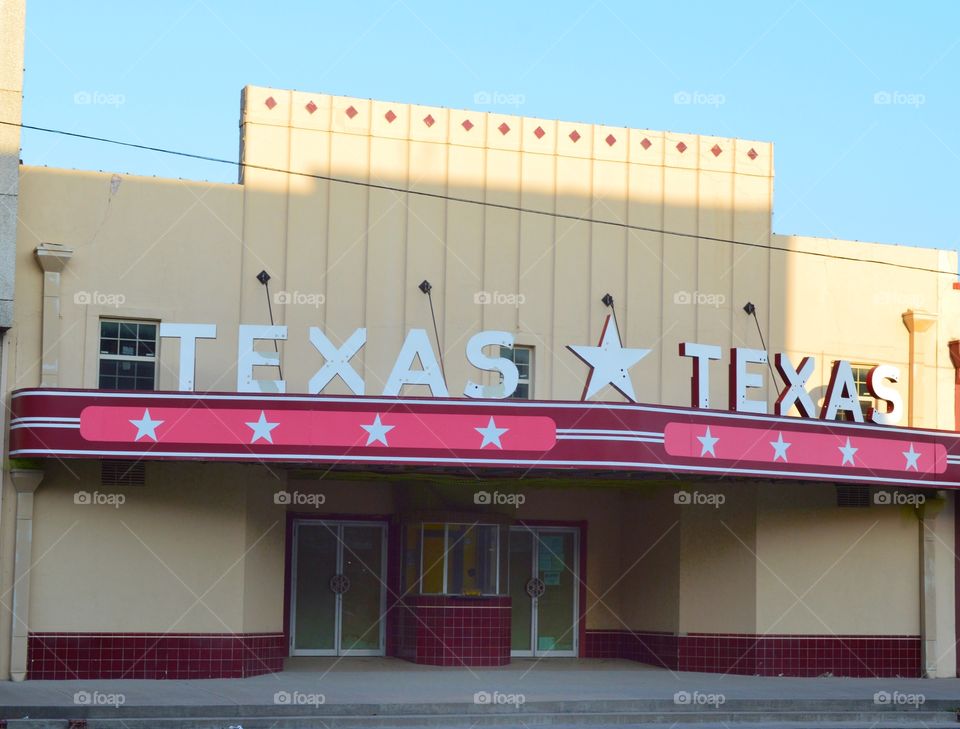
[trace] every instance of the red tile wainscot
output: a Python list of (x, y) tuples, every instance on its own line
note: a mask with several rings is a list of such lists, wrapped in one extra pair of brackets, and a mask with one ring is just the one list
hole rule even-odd
[(510, 663), (511, 602), (509, 597), (489, 597), (477, 598), (442, 596), (407, 597), (403, 604), (397, 606), (397, 656), (421, 664), (444, 666), (502, 666)]
[(921, 676), (920, 637), (907, 635), (896, 636), (858, 635), (839, 636), (809, 635), (701, 634), (674, 635), (669, 633), (617, 630), (587, 630), (584, 657), (631, 659), (676, 670), (750, 675), (811, 677), (826, 674), (850, 677), (917, 677)]
[(111, 679), (178, 679), (201, 678), (239, 678), (281, 671), (286, 649), (283, 633), (224, 634), (30, 633), (28, 641), (28, 680)]

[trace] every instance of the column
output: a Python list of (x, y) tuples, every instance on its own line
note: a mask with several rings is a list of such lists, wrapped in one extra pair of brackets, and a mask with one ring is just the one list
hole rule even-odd
[(909, 333), (909, 373), (908, 396), (908, 426), (935, 425), (935, 409), (931, 411), (930, 422), (925, 419), (924, 396), (924, 371), (926, 364), (926, 355), (929, 345), (926, 334), (937, 321), (938, 314), (924, 311), (916, 311), (911, 309), (902, 314), (902, 320)]
[(60, 287), (61, 273), (73, 254), (73, 250), (62, 245), (51, 243), (43, 243), (35, 249), (35, 257), (44, 273), (43, 292), (42, 331), (41, 387), (57, 387), (59, 383), (60, 295)]
[(42, 470), (11, 469), (10, 474), (17, 495), (16, 510), (16, 525), (12, 611), (11, 676), (14, 681), (23, 681), (27, 672), (28, 626), (30, 595), (30, 572), (32, 568), (32, 529), (34, 494), (44, 475)]

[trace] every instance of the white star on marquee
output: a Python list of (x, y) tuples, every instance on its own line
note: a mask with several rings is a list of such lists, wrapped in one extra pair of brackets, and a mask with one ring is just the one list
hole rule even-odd
[(716, 458), (716, 454), (714, 448), (719, 439), (718, 437), (713, 437), (709, 427), (707, 427), (706, 432), (704, 436), (697, 436), (697, 438), (701, 444), (701, 451), (700, 456), (702, 457), (708, 454)]
[(139, 420), (128, 420), (132, 425), (136, 426), (137, 430), (135, 441), (139, 441), (143, 437), (147, 437), (152, 438), (155, 443), (157, 441), (156, 428), (164, 422), (163, 420), (152, 420), (148, 409), (145, 409), (143, 417)]
[(636, 402), (635, 392), (628, 373), (629, 369), (647, 355), (652, 350), (635, 348), (624, 348), (615, 323), (611, 326), (611, 316), (607, 315), (598, 346), (568, 345), (566, 347), (591, 368), (581, 399), (586, 400), (593, 396), (609, 383), (631, 401)]
[(912, 469), (919, 472), (918, 464), (918, 460), (921, 455), (920, 452), (915, 451), (913, 443), (911, 443), (908, 451), (902, 453), (906, 460), (905, 470)]
[(475, 430), (483, 436), (483, 439), (480, 448), (482, 449), (491, 443), (502, 450), (500, 438), (509, 429), (496, 427), (495, 422), (493, 417), (491, 417), (486, 427), (482, 428), (476, 426)]
[(783, 441), (782, 431), (778, 435), (777, 441), (771, 441), (770, 444), (774, 450), (774, 462), (781, 458), (786, 462), (788, 461), (787, 454), (787, 449), (793, 444)]
[(381, 423), (380, 415), (377, 414), (373, 423), (369, 425), (360, 425), (368, 433), (368, 437), (365, 445), (370, 446), (372, 443), (379, 442), (386, 446), (389, 445), (386, 438), (386, 434), (396, 426), (390, 425), (385, 425)]
[(852, 447), (850, 438), (848, 437), (844, 446), (838, 446), (838, 448), (841, 452), (843, 457), (841, 465), (855, 465), (854, 456), (859, 449), (855, 447)]
[(264, 411), (261, 410), (259, 418), (256, 422), (247, 422), (246, 425), (253, 431), (250, 443), (255, 443), (261, 438), (272, 444), (273, 443), (271, 431), (279, 425), (279, 423), (271, 423), (266, 420)]

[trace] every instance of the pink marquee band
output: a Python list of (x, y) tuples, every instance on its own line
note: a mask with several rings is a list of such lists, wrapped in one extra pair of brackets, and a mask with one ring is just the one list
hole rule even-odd
[(562, 470), (673, 473), (839, 481), (872, 485), (943, 488), (960, 488), (960, 440), (958, 433), (665, 406), (585, 402), (250, 394), (244, 393), (128, 392), (36, 388), (16, 391), (13, 395), (9, 454), (14, 458), (107, 458), (273, 462), (361, 465), (510, 468), (541, 471)]

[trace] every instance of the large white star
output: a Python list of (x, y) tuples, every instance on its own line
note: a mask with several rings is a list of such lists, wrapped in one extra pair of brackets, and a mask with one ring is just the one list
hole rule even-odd
[(781, 458), (786, 462), (788, 461), (787, 456), (787, 449), (793, 444), (783, 441), (782, 431), (778, 435), (778, 440), (769, 442), (774, 450), (774, 462)]
[(611, 325), (611, 316), (607, 315), (598, 346), (568, 345), (566, 347), (591, 368), (581, 400), (589, 399), (607, 385), (611, 385), (632, 402), (637, 401), (628, 370), (652, 350), (635, 348), (624, 348), (615, 324)]
[(369, 434), (365, 445), (370, 446), (372, 443), (379, 442), (386, 446), (388, 445), (386, 437), (387, 433), (396, 426), (390, 425), (385, 425), (381, 423), (380, 415), (377, 414), (373, 423), (369, 425), (360, 425)]
[(841, 452), (843, 457), (841, 465), (855, 465), (854, 456), (859, 449), (855, 447), (852, 447), (850, 438), (848, 437), (844, 446), (837, 446)]
[(718, 437), (713, 437), (709, 427), (707, 427), (706, 432), (704, 436), (697, 436), (697, 438), (701, 444), (701, 452), (700, 456), (702, 457), (708, 454), (716, 458), (715, 446), (719, 439)]
[(920, 452), (915, 451), (913, 443), (911, 443), (910, 446), (909, 451), (901, 453), (906, 459), (905, 471), (911, 469), (918, 471), (918, 460), (921, 455)]
[(502, 449), (502, 445), (500, 439), (501, 435), (507, 432), (507, 428), (497, 428), (493, 417), (491, 417), (486, 427), (482, 428), (476, 426), (475, 430), (483, 436), (483, 439), (480, 447), (481, 449), (490, 444)]
[(251, 444), (256, 443), (258, 439), (263, 439), (272, 444), (273, 443), (271, 431), (279, 425), (279, 423), (271, 423), (266, 420), (264, 411), (261, 411), (257, 422), (247, 422), (246, 425), (253, 430)]
[(148, 409), (145, 409), (143, 417), (139, 420), (129, 420), (130, 423), (137, 427), (137, 432), (135, 441), (139, 441), (143, 437), (147, 437), (152, 438), (155, 442), (157, 441), (156, 428), (164, 422), (163, 420), (152, 420)]

